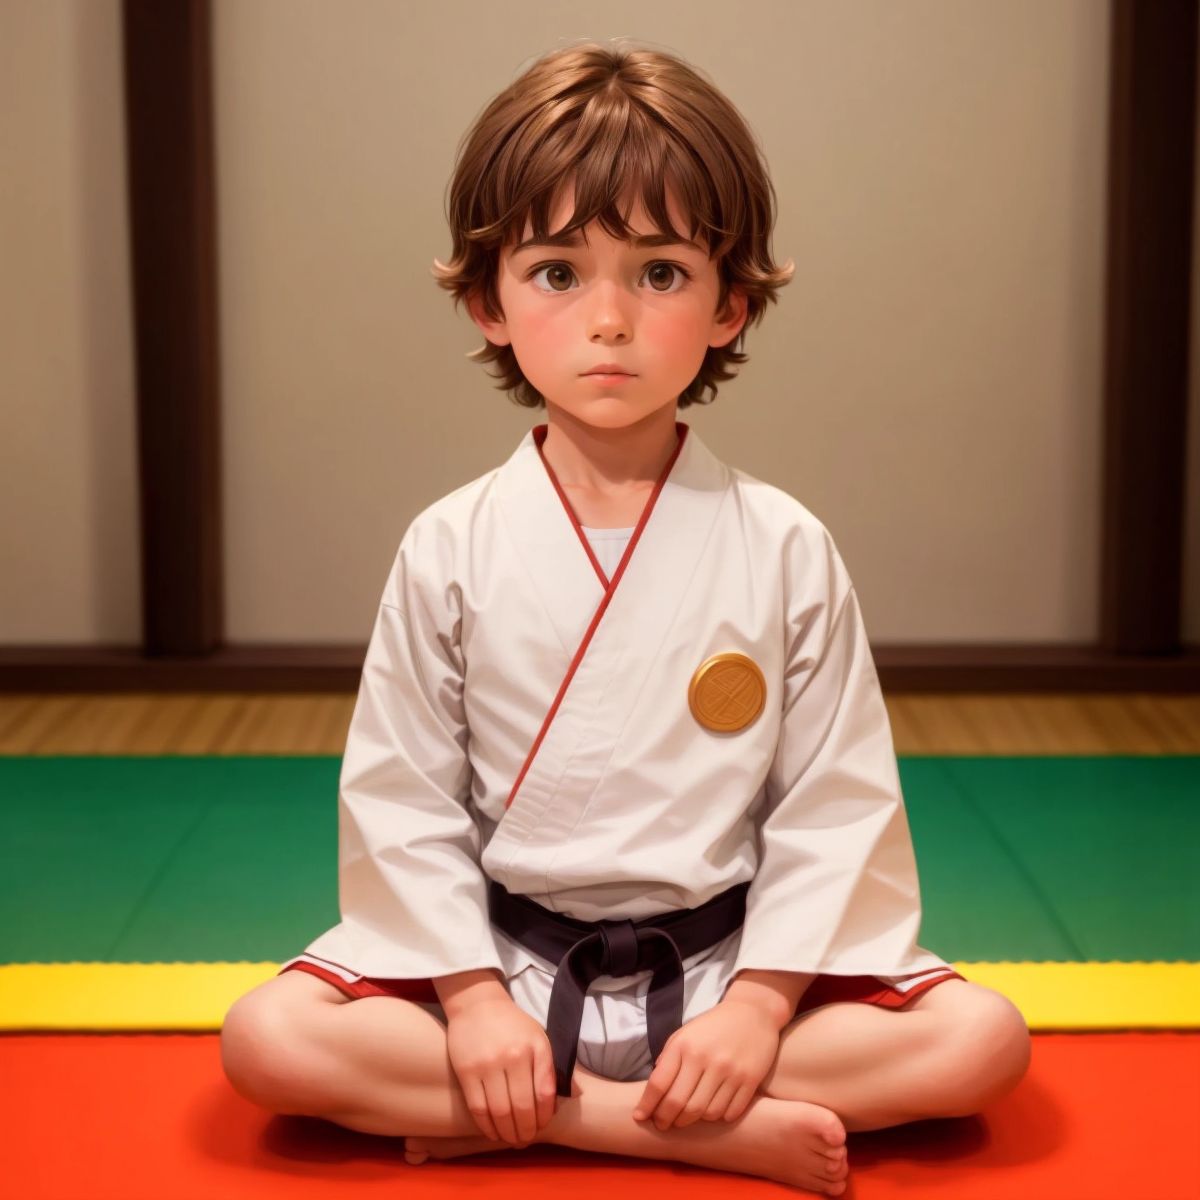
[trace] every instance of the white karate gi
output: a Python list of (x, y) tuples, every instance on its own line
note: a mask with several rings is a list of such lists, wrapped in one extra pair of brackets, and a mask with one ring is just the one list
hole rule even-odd
[[(414, 518), (400, 544), (374, 624), (338, 785), (341, 922), (311, 943), (305, 952), (371, 978), (428, 978), (491, 966), (530, 1007), (552, 979), (545, 961), (490, 926), (485, 875), (551, 910), (585, 921), (644, 917), (699, 904), (748, 879), (745, 926), (709, 954), (708, 989), (685, 984), (685, 1020), (712, 1006), (741, 968), (893, 978), (948, 965), (916, 943), (921, 915), (918, 879), (888, 719), (854, 589), (828, 530), (794, 497), (718, 460), (689, 426), (678, 424), (684, 443), (637, 529), (605, 602), (608, 581), (543, 460), (531, 429), (505, 463), (437, 501)], [(714, 732), (692, 716), (688, 687), (701, 662), (724, 651), (750, 656), (766, 677), (766, 707), (750, 725), (736, 732)], [(593, 982), (588, 1005), (601, 992), (635, 990), (644, 999), (651, 973)], [(579, 1060), (588, 1067), (586, 1008)]]

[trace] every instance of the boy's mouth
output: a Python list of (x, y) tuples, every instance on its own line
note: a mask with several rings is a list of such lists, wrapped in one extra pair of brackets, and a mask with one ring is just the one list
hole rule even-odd
[(602, 363), (584, 372), (585, 375), (600, 374), (611, 374), (630, 375), (633, 374), (615, 364), (607, 363)]

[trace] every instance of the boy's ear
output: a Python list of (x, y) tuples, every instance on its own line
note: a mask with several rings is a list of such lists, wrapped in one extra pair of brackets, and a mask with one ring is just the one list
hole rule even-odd
[(510, 343), (511, 339), (506, 330), (506, 321), (493, 321), (484, 314), (482, 299), (476, 292), (468, 297), (466, 302), (469, 314), (474, 322), (484, 334), (488, 341), (497, 345), (506, 345)]
[(748, 314), (748, 299), (745, 291), (740, 288), (731, 288), (727, 294), (724, 309), (714, 320), (713, 332), (709, 345), (713, 347), (724, 347), (735, 339), (747, 320)]

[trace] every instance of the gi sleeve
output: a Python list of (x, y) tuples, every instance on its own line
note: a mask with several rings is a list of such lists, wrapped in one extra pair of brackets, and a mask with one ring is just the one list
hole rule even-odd
[[(918, 877), (887, 713), (854, 588), (827, 531), (807, 575), (820, 578), (815, 605), (797, 597), (789, 607), (780, 735), (759, 814), (759, 864), (747, 894), (747, 914), (734, 970), (751, 969), (838, 974), (900, 974), (920, 968), (928, 953), (916, 947), (921, 917)], [(811, 602), (812, 584), (802, 590)]]
[(364, 665), (339, 780), (339, 900), (353, 968), (367, 975), (395, 978), (432, 977), (492, 966), (503, 973), (489, 921), (485, 876), (480, 868), (480, 834), (466, 806), (472, 778), (463, 695), (465, 666), (460, 645), (461, 593), (445, 560), (452, 552), (436, 530), (410, 528), (403, 539), (377, 615)]

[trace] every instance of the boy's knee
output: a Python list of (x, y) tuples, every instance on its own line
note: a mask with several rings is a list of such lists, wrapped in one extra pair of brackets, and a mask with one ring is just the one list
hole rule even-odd
[(954, 1111), (945, 1115), (964, 1116), (976, 1113), (992, 1101), (1012, 1090), (1026, 1074), (1031, 1060), (1031, 1039), (1026, 1022), (1019, 1009), (1000, 993), (980, 987), (965, 1011), (958, 1030), (956, 1053), (959, 1059), (958, 1068), (953, 1074), (955, 1084), (951, 1098)]
[(275, 1113), (305, 1115), (314, 1100), (312, 1084), (313, 1072), (304, 1068), (309, 1057), (302, 1034), (292, 1016), (270, 997), (250, 992), (235, 1002), (226, 1015), (220, 1034), (221, 1062), (230, 1085), (244, 1098)]
[(990, 989), (981, 989), (972, 1026), (972, 1033), (977, 1043), (990, 1050), (992, 1059), (1007, 1066), (1019, 1079), (1028, 1068), (1031, 1056), (1031, 1039), (1027, 1024), (1019, 1009), (1006, 997)]

